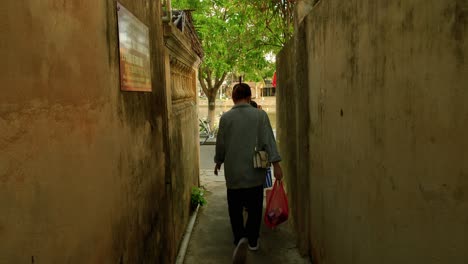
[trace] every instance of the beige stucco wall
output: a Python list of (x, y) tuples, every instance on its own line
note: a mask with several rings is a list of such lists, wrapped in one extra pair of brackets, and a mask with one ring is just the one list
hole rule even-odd
[[(172, 194), (169, 132), (170, 112), (170, 86), (167, 80), (169, 70), (165, 66), (165, 52), (159, 0), (119, 1), (150, 28), (153, 93), (120, 92), (115, 1), (78, 0), (74, 1), (6, 1), (2, 7), (8, 11), (0, 16), (0, 24), (4, 25), (2, 34), (0, 74), (2, 82), (0, 96), (0, 263), (171, 263), (174, 259), (178, 242), (174, 235), (174, 228), (185, 228), (174, 225), (174, 208), (182, 201)], [(198, 153), (191, 152), (188, 163), (198, 159)]]
[[(317, 263), (467, 263), (468, 259), (468, 163), (468, 88), (468, 7), (466, 1), (365, 1), (359, 0), (345, 1), (332, 0), (319, 2), (304, 20), (291, 44), (278, 55), (278, 122), (280, 147), (288, 165), (286, 174), (296, 226), (299, 232), (301, 249), (314, 256)], [(288, 80), (280, 69), (286, 69), (291, 61), (295, 70), (306, 69), (305, 77), (299, 74)], [(291, 129), (287, 118), (298, 107), (306, 107), (296, 114), (296, 131)], [(297, 155), (303, 149), (305, 157)], [(292, 94), (287, 92), (294, 85)]]
[(192, 188), (199, 185), (199, 130), (197, 97), (196, 93), (197, 71), (198, 67), (201, 62), (200, 58), (193, 52), (191, 42), (188, 36), (172, 25), (166, 25), (164, 29), (164, 34), (166, 42), (166, 62), (167, 68), (170, 68), (170, 89), (168, 93), (170, 99), (169, 112), (169, 136), (171, 161), (170, 162), (170, 178), (167, 180), (171, 182), (171, 192), (174, 198), (173, 215), (175, 216), (171, 220), (174, 226), (174, 248), (179, 248), (185, 232), (186, 226), (191, 215), (191, 192)]

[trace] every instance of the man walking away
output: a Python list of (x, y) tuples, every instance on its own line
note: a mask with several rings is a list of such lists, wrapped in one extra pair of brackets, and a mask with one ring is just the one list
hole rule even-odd
[[(254, 108), (249, 104), (251, 100), (251, 89), (246, 83), (239, 83), (234, 86), (232, 97), (235, 105), (221, 117), (219, 127), (216, 144), (216, 152), (214, 160), (216, 164), (215, 169), (216, 176), (223, 162), (225, 166), (225, 173), (227, 192), (228, 207), (235, 248), (233, 256), (233, 263), (245, 263), (248, 248), (255, 251), (259, 248), (259, 237), (263, 205), (263, 185), (265, 181), (266, 169), (256, 169), (253, 165), (253, 159), (255, 148), (267, 151), (269, 159), (274, 168), (274, 177), (278, 180), (282, 179), (282, 171), (279, 164), (281, 158), (277, 150), (276, 143), (268, 116), (265, 111)], [(243, 211), (246, 207), (248, 214), (246, 224), (244, 226)]]

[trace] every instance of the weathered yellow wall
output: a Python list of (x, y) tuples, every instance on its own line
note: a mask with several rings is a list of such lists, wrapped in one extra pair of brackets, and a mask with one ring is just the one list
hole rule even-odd
[(193, 52), (190, 39), (176, 27), (171, 25), (166, 25), (164, 29), (164, 34), (166, 42), (166, 63), (168, 68), (170, 68), (170, 90), (168, 94), (170, 98), (170, 120), (169, 124), (170, 138), (170, 153), (171, 157), (170, 166), (170, 176), (169, 180), (172, 187), (171, 192), (174, 198), (173, 214), (174, 234), (175, 239), (174, 248), (179, 248), (181, 242), (191, 213), (191, 193), (192, 187), (199, 186), (199, 136), (198, 109), (196, 92), (197, 70), (201, 61), (199, 57)]
[(119, 74), (116, 20), (116, 2), (83, 0), (63, 1), (29, 1), (8, 1), (2, 4), (5, 12), (0, 18), (3, 29), (0, 53), (3, 62), (0, 66), (1, 85), (0, 101), (0, 263), (106, 263), (171, 263), (176, 253), (174, 234), (171, 185), (166, 185), (166, 177), (170, 178), (168, 130), (168, 101), (165, 69), (162, 24), (160, 17), (160, 1), (120, 1), (125, 6), (150, 28), (153, 83), (153, 93), (121, 92), (119, 86)]
[[(278, 121), (280, 146), (286, 161), (291, 166), (290, 157), (295, 157), (297, 164), (285, 173), (289, 184), (293, 213), (299, 233), (302, 250), (310, 252), (318, 263), (467, 263), (468, 259), (468, 163), (468, 7), (467, 1), (424, 1), (418, 0), (396, 1), (331, 0), (318, 2), (298, 29), (296, 39), (279, 55), (278, 70)], [(291, 130), (287, 116), (301, 106), (304, 110), (296, 113), (296, 131)], [(306, 68), (305, 75), (294, 75), (292, 81), (281, 75), (296, 72)], [(283, 69), (294, 68), (289, 72)]]
[(171, 149), (173, 159), (171, 163), (172, 187), (173, 196), (177, 198), (177, 202), (174, 207), (174, 217), (172, 220), (175, 226), (174, 234), (176, 239), (175, 247), (179, 247), (183, 237), (191, 212), (191, 191), (193, 186), (199, 186), (199, 162), (198, 158), (199, 148), (198, 125), (198, 115), (196, 105), (176, 106), (179, 112), (173, 115), (171, 124), (173, 137), (171, 142), (173, 142)]

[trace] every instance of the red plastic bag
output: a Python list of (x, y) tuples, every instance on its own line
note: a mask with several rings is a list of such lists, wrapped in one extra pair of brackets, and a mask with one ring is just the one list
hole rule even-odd
[(267, 190), (267, 201), (265, 214), (264, 219), (266, 225), (271, 228), (275, 227), (284, 222), (288, 219), (289, 213), (288, 202), (286, 194), (284, 190), (282, 181), (275, 181), (273, 188), (270, 193)]

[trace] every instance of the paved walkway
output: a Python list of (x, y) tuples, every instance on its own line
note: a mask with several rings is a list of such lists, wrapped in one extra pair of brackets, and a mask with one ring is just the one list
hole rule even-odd
[[(227, 208), (226, 193), (225, 183), (223, 173), (219, 176), (214, 176), (212, 168), (214, 164), (210, 161), (214, 150), (214, 146), (201, 146), (201, 183), (207, 190), (207, 198), (208, 204), (200, 209), (187, 251), (184, 264), (215, 264), (231, 263), (234, 247), (232, 243), (232, 235)], [(289, 229), (288, 222), (276, 229), (272, 230), (262, 225), (260, 243), (260, 251), (248, 253), (247, 263), (263, 263), (274, 264), (278, 263), (295, 264), (306, 264), (310, 263), (307, 258), (302, 258), (298, 253), (295, 243), (295, 239)]]

